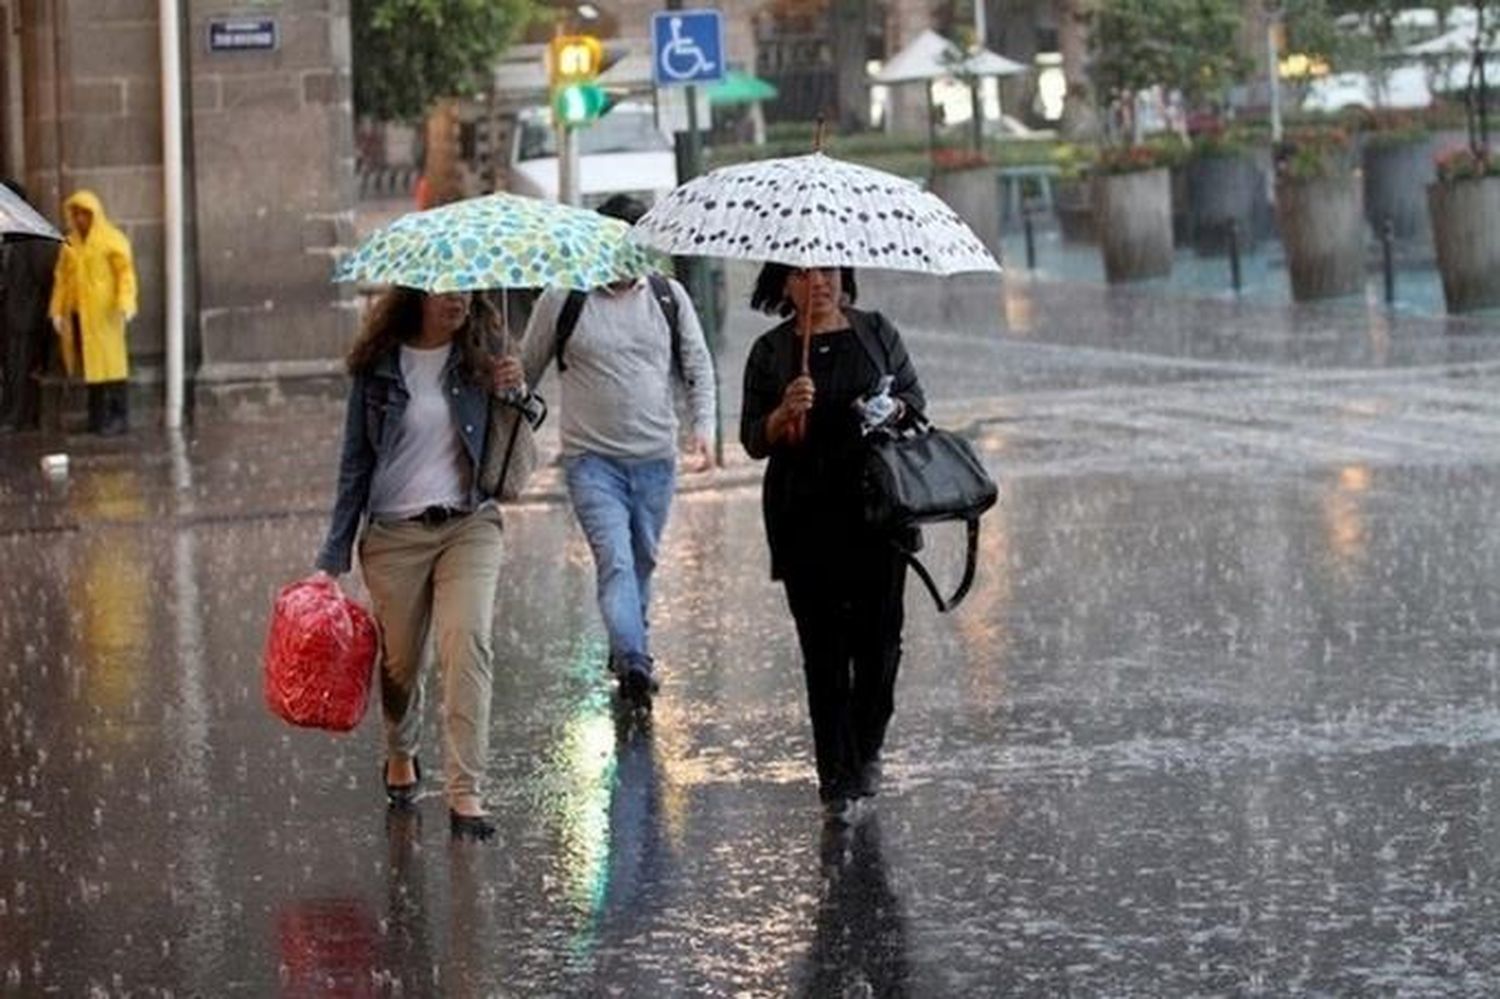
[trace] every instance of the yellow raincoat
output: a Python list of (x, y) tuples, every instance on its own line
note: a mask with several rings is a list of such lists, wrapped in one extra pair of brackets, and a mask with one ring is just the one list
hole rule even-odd
[(66, 320), (77, 314), (79, 342), (75, 344), (71, 320), (64, 324), (61, 347), (65, 367), (71, 376), (81, 373), (88, 383), (120, 381), (128, 378), (128, 360), (125, 337), (125, 322), (137, 312), (137, 282), (130, 243), (123, 233), (108, 220), (98, 196), (84, 189), (67, 198), (65, 208), (80, 207), (92, 213), (93, 219), (86, 239), (77, 233), (68, 214), (70, 231), (56, 264), (50, 314), (53, 318)]

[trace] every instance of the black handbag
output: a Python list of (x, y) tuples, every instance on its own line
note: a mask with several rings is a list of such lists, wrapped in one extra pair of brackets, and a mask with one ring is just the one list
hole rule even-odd
[[(895, 539), (925, 524), (960, 521), (966, 524), (967, 552), (963, 578), (951, 597), (943, 598), (930, 573), (910, 549), (901, 547), (902, 554), (929, 591), (940, 613), (956, 608), (972, 586), (976, 570), (980, 516), (998, 501), (999, 489), (968, 442), (954, 433), (933, 427), (923, 414), (915, 414), (901, 430), (878, 430), (866, 438), (868, 448), (862, 474), (863, 517), (866, 525)], [(854, 323), (856, 337), (882, 374), (888, 370), (868, 329)]]

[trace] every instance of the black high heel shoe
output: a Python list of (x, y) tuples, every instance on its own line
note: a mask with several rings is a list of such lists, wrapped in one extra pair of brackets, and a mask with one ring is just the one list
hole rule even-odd
[(450, 832), (453, 839), (471, 839), (482, 842), (488, 841), (496, 835), (497, 828), (486, 815), (468, 816), (459, 814), (450, 809)]
[(415, 778), (411, 783), (403, 784), (392, 784), (387, 780), (388, 764), (384, 762), (381, 765), (381, 777), (385, 787), (389, 808), (409, 808), (415, 803), (418, 787), (422, 778), (422, 774), (419, 759), (414, 756), (412, 762)]

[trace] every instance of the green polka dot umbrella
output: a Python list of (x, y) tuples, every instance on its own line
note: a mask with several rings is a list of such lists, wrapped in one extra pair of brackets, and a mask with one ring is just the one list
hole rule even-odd
[(557, 286), (584, 290), (660, 270), (660, 256), (626, 240), (627, 223), (583, 209), (506, 193), (496, 193), (402, 216), (376, 232), (337, 265), (333, 280), (399, 285), (435, 293), (505, 288)]

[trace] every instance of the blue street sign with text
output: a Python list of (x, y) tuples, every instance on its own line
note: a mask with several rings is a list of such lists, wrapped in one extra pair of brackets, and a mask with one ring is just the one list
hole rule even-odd
[(208, 26), (209, 51), (218, 52), (274, 51), (279, 45), (279, 32), (276, 20), (272, 18), (228, 18), (210, 20)]
[(705, 9), (701, 10), (676, 10), (657, 12), (652, 15), (653, 61), (653, 80), (657, 86), (666, 86), (718, 82), (724, 77), (725, 69), (722, 19), (719, 10)]

